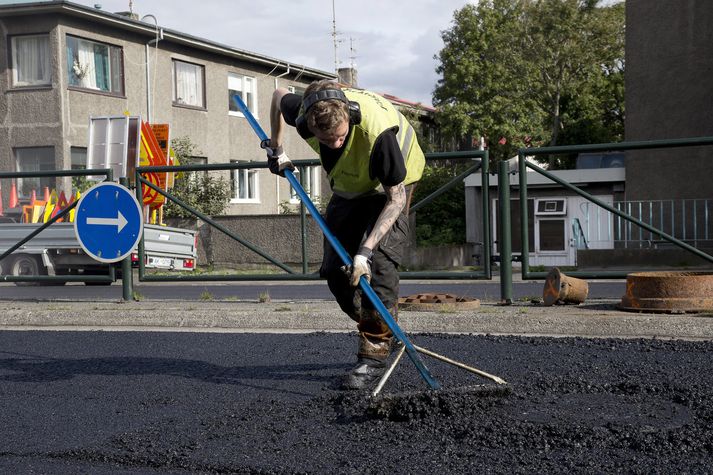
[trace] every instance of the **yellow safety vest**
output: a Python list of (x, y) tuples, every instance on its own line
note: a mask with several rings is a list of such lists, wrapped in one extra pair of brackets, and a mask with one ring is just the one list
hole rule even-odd
[[(328, 176), (333, 192), (345, 198), (353, 198), (371, 192), (380, 186), (378, 179), (372, 179), (369, 175), (369, 162), (374, 145), (379, 135), (386, 130), (395, 129), (400, 149), (404, 158), (407, 172), (404, 184), (408, 185), (420, 180), (425, 164), (425, 156), (418, 143), (414, 128), (403, 115), (386, 99), (376, 94), (363, 90), (345, 88), (341, 89), (349, 100), (359, 103), (362, 117), (359, 124), (351, 126), (351, 133), (340, 157)], [(320, 144), (316, 137), (307, 139), (308, 144), (319, 154)]]

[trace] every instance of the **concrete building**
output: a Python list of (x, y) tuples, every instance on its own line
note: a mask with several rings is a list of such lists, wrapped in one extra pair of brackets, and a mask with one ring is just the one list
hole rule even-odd
[[(626, 0), (626, 118), (625, 127), (626, 141), (632, 141), (713, 136), (713, 87), (708, 79), (713, 72), (713, 2), (702, 0)], [(713, 161), (710, 147), (686, 147), (627, 153), (626, 194), (628, 200), (704, 199), (713, 197)]]
[[(172, 138), (189, 137), (200, 152), (196, 160), (206, 163), (266, 160), (257, 138), (243, 115), (230, 103), (229, 93), (239, 92), (260, 123), (267, 129), (271, 94), (277, 86), (302, 90), (313, 80), (337, 77), (331, 73), (238, 49), (161, 27), (153, 15), (117, 14), (64, 1), (0, 3), (0, 49), (0, 68), (5, 72), (0, 78), (0, 170), (26, 171), (79, 168), (86, 166), (89, 117), (131, 114), (153, 123), (170, 123)], [(281, 205), (291, 199), (288, 181), (270, 174), (267, 169), (222, 172), (232, 183), (232, 196), (227, 214), (275, 214)], [(286, 145), (293, 160), (317, 158), (291, 127), (286, 136)], [(18, 184), (20, 198), (27, 197), (31, 189), (54, 183), (48, 178), (25, 179)], [(321, 167), (314, 167), (308, 178), (313, 196), (320, 194)], [(6, 201), (9, 186), (2, 186)]]

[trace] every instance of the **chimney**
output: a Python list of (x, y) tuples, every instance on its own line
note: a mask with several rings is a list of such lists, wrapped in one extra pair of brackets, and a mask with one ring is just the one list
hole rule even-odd
[(132, 20), (138, 21), (139, 20), (139, 16), (138, 14), (131, 11), (124, 11), (120, 12), (115, 12), (115, 14), (129, 18)]
[(354, 68), (348, 67), (350, 68), (338, 68), (338, 77), (340, 82), (347, 85), (351, 87), (358, 87), (357, 80), (357, 70)]

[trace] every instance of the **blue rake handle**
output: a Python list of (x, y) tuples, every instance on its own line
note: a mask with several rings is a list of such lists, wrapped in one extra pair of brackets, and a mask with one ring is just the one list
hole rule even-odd
[[(366, 278), (362, 276), (359, 283), (362, 290), (375, 307), (394, 336), (403, 344), (408, 355), (423, 378), (432, 389), (439, 389), (440, 385), (432, 376), (412, 343), (404, 333), (371, 287)], [(286, 169), (284, 173), (289, 182), (316, 221), (325, 236), (345, 265), (352, 266), (352, 259), (329, 229), (326, 223), (299, 182), (295, 177), (292, 170)], [(261, 141), (267, 140), (268, 137), (242, 100), (239, 95), (232, 95), (233, 98), (255, 132)]]

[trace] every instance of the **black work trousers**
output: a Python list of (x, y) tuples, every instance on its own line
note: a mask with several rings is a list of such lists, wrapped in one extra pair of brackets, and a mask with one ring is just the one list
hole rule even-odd
[[(386, 202), (386, 196), (382, 193), (354, 199), (347, 199), (333, 195), (327, 207), (326, 221), (329, 228), (351, 257), (355, 255), (362, 243), (371, 231)], [(402, 260), (408, 237), (408, 216), (403, 212), (387, 234), (373, 251), (371, 267), (372, 275), (370, 285), (388, 310), (394, 307), (398, 304), (399, 286), (398, 267)], [(326, 278), (331, 291), (343, 311), (358, 322), (361, 308), (365, 310), (373, 310), (374, 306), (368, 298), (361, 299), (361, 291), (351, 286), (348, 278), (341, 268), (345, 265), (325, 237), (323, 262), (320, 271), (321, 277)]]

